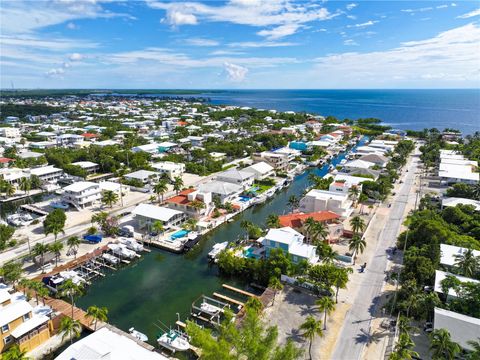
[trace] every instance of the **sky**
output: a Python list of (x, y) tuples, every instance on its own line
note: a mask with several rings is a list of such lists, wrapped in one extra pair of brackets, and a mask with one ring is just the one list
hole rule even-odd
[(76, 88), (233, 89), (259, 89), (440, 88), (480, 88), (480, 1), (312, 1), (277, 0), (177, 1), (152, 0), (136, 1), (88, 0), (2, 0), (0, 7), (0, 87), (5, 88)]

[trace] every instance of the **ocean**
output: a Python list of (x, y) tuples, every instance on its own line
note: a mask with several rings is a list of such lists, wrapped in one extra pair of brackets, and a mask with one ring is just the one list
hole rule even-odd
[(371, 117), (380, 119), (387, 125), (400, 129), (409, 129), (418, 130), (435, 127), (441, 130), (445, 128), (457, 128), (465, 134), (471, 134), (480, 130), (480, 89), (457, 89), (453, 90), (238, 90), (206, 91), (192, 96), (208, 96), (213, 104), (220, 104), (244, 106), (267, 109), (274, 109), (282, 111), (304, 111), (326, 116), (331, 115), (341, 119), (353, 119)]

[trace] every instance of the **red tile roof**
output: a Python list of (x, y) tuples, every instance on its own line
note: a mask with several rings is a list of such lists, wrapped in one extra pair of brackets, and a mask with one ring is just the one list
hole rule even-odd
[(186, 189), (182, 191), (177, 195), (165, 200), (168, 203), (174, 203), (178, 204), (185, 205), (189, 204), (191, 201), (189, 200), (187, 195), (195, 191), (195, 189)]
[(331, 211), (318, 211), (320, 212), (306, 213), (297, 213), (279, 216), (280, 225), (283, 227), (288, 227), (297, 228), (301, 228), (306, 219), (312, 217), (315, 221), (326, 222), (333, 220), (339, 219), (340, 217), (339, 215)]
[(6, 158), (4, 157), (0, 157), (0, 163), (8, 163), (14, 161), (14, 159)]
[(88, 133), (84, 133), (80, 136), (82, 136), (86, 138), (95, 138), (100, 136), (98, 134)]

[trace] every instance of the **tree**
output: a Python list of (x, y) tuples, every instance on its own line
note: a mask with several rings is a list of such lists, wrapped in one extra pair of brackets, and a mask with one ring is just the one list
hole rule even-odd
[(319, 307), (319, 311), (322, 312), (323, 310), (324, 314), (324, 320), (323, 322), (324, 326), (323, 330), (327, 329), (326, 321), (327, 323), (327, 315), (330, 315), (335, 309), (335, 304), (331, 298), (327, 296), (324, 296), (316, 301), (316, 305)]
[(333, 285), (334, 285), (336, 289), (335, 296), (335, 303), (338, 303), (338, 293), (340, 288), (344, 290), (347, 286), (348, 282), (348, 275), (353, 272), (352, 268), (337, 268), (335, 272), (334, 273), (334, 278)]
[(36, 289), (36, 294), (42, 298), (43, 304), (45, 307), (45, 299), (49, 294), (49, 290), (44, 285), (43, 287), (43, 283), (39, 283), (42, 285), (37, 288)]
[[(322, 244), (326, 244), (324, 248), (323, 246), (320, 252), (317, 251), (323, 263), (328, 264), (333, 264), (338, 255), (339, 255), (337, 251), (334, 251), (332, 247), (329, 245), (324, 243)], [(320, 244), (317, 244), (317, 249), (320, 248)]]
[(410, 360), (414, 357), (418, 357), (420, 355), (413, 350), (415, 344), (411, 339), (408, 333), (401, 333), (398, 340), (393, 352), (389, 355), (389, 360)]
[(67, 279), (64, 283), (59, 286), (59, 292), (61, 296), (65, 297), (69, 297), (71, 302), (71, 306), (72, 314), (71, 318), (73, 319), (74, 313), (74, 297), (83, 293), (83, 288), (80, 284), (75, 284), (71, 279)]
[(64, 317), (63, 317), (60, 323), (60, 327), (59, 332), (63, 334), (62, 337), (62, 341), (69, 336), (70, 340), (71, 345), (73, 342), (73, 338), (77, 338), (80, 337), (82, 331), (82, 327), (81, 323), (77, 320), (72, 320), (74, 319), (67, 316), (66, 316)]
[(261, 301), (257, 298), (259, 297), (250, 297), (245, 304), (245, 308), (253, 311), (257, 314), (259, 314), (261, 313), (263, 309), (263, 305)]
[(271, 228), (279, 228), (280, 226), (279, 216), (276, 214), (269, 214), (266, 220), (266, 227)]
[(30, 176), (30, 180), (31, 188), (33, 189), (37, 189), (41, 187), (42, 183), (42, 182), (38, 176), (36, 175), (32, 175)]
[(194, 199), (190, 204), (190, 207), (194, 208), (197, 212), (198, 212), (206, 207), (205, 203), (199, 200)]
[(158, 237), (164, 231), (164, 227), (162, 222), (158, 220), (154, 222), (153, 223), (151, 226), (151, 230), (157, 233), (158, 233)]
[(22, 177), (20, 181), (19, 188), (26, 194), (30, 191), (31, 187), (31, 183), (29, 179), (25, 177)]
[(294, 209), (298, 208), (299, 204), (299, 200), (295, 195), (291, 195), (288, 199), (287, 205), (291, 207), (291, 210), (293, 213)]
[(166, 193), (168, 189), (167, 182), (165, 179), (163, 179), (158, 182), (158, 183), (154, 185), (154, 191), (156, 195), (157, 193), (158, 202), (161, 203), (159, 202), (163, 203), (163, 197), (165, 193)]
[(312, 360), (312, 355), (311, 350), (313, 341), (316, 336), (323, 337), (324, 334), (322, 328), (322, 321), (320, 320), (317, 321), (312, 315), (309, 315), (304, 323), (300, 325), (300, 330), (303, 330), (302, 336), (308, 339), (309, 341), (309, 354), (310, 360)]
[(360, 193), (361, 193), (359, 187), (354, 185), (355, 186), (351, 186), (348, 190), (348, 194), (349, 198), (353, 200), (353, 206), (356, 207), (357, 205), (357, 200), (359, 199)]
[(283, 285), (277, 277), (271, 277), (271, 278), (269, 281), (269, 287), (274, 290), (274, 296), (273, 300), (272, 305), (274, 304), (277, 293), (279, 291), (283, 289)]
[(329, 233), (326, 227), (323, 223), (319, 221), (315, 221), (312, 231), (312, 239), (314, 243), (318, 242), (318, 240), (322, 241), (326, 240), (329, 234)]
[(432, 360), (453, 360), (455, 357), (461, 350), (460, 346), (456, 343), (451, 340), (450, 334), (447, 329), (435, 329), (430, 335), (431, 344), (430, 346), (430, 350), (432, 353)]
[(178, 176), (174, 178), (173, 187), (173, 188), (177, 195), (184, 185), (184, 183), (181, 177), (179, 176)]
[(55, 256), (55, 266), (56, 268), (58, 264), (58, 260), (60, 256), (64, 246), (63, 243), (59, 242), (60, 241), (56, 241), (50, 245), (49, 248), (50, 251), (54, 252)]
[(313, 217), (308, 217), (305, 221), (304, 226), (308, 236), (307, 237), (310, 242), (312, 241), (312, 237), (313, 231), (315, 227), (316, 222)]
[(74, 258), (76, 259), (78, 249), (81, 243), (81, 240), (76, 236), (71, 236), (67, 241), (68, 250), (69, 252), (74, 254)]
[(119, 198), (119, 197), (115, 192), (111, 190), (108, 190), (103, 192), (101, 200), (103, 204), (104, 204), (112, 208), (114, 204), (118, 202)]
[(354, 266), (355, 264), (355, 260), (358, 253), (363, 253), (364, 250), (366, 246), (366, 241), (360, 236), (356, 234), (349, 240), (349, 250), (355, 253), (354, 260)]
[(457, 266), (461, 272), (463, 276), (471, 278), (475, 275), (480, 267), (480, 257), (475, 257), (472, 249), (468, 249), (461, 254), (454, 254), (455, 262), (455, 266)]
[(472, 340), (467, 341), (467, 344), (469, 344), (473, 350), (468, 353), (467, 355), (467, 359), (470, 360), (476, 360), (480, 359), (480, 339), (479, 337), (476, 341)]
[(184, 224), (184, 228), (188, 230), (193, 231), (196, 229), (198, 221), (196, 219), (192, 218), (189, 218)]
[(442, 279), (440, 283), (442, 292), (443, 293), (445, 297), (445, 302), (448, 298), (448, 296), (451, 288), (452, 289), (457, 290), (461, 282), (460, 281), (456, 276), (449, 274), (447, 274), (444, 279)]
[(26, 355), (27, 351), (20, 348), (18, 344), (14, 344), (8, 348), (8, 350), (3, 353), (1, 359), (4, 360), (25, 360), (29, 359)]
[(43, 223), (44, 230), (45, 236), (53, 232), (56, 241), (59, 233), (64, 233), (64, 229), (66, 220), (66, 216), (64, 211), (60, 209), (55, 209), (47, 215)]
[(87, 308), (87, 316), (92, 318), (93, 320), (94, 318), (94, 331), (96, 331), (98, 321), (106, 322), (108, 318), (107, 315), (109, 310), (105, 307), (98, 307), (94, 305)]
[(350, 220), (350, 224), (355, 235), (356, 234), (357, 234), (365, 229), (366, 226), (364, 221), (361, 217), (357, 216), (355, 216)]
[(34, 247), (33, 248), (33, 255), (36, 257), (40, 257), (41, 266), (42, 270), (42, 274), (44, 272), (45, 254), (48, 253), (49, 249), (49, 246), (45, 244), (41, 243), (36, 243)]
[(363, 208), (365, 204), (368, 200), (369, 199), (367, 195), (366, 194), (362, 192), (359, 196), (358, 199), (358, 203), (361, 204), (360, 213), (361, 214), (363, 214)]
[(15, 228), (5, 224), (0, 224), (0, 250), (2, 250), (6, 248), (8, 242), (11, 238), (15, 232)]
[(21, 279), (22, 271), (22, 264), (13, 260), (4, 264), (0, 269), (0, 273), (2, 276), (5, 282), (10, 283), (15, 287), (16, 282)]
[(4, 191), (7, 198), (12, 196), (14, 195), (16, 191), (14, 186), (12, 184), (8, 183), (6, 183), (6, 185), (4, 187)]

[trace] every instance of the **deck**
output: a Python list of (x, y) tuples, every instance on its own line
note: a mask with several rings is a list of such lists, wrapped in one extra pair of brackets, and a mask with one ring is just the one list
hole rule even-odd
[[(54, 311), (62, 313), (65, 316), (72, 317), (72, 308), (71, 304), (63, 300), (47, 297), (45, 300), (45, 304), (51, 307)], [(94, 331), (94, 322), (92, 318), (87, 316), (87, 313), (83, 310), (75, 306), (73, 308), (73, 319), (79, 321), (83, 327), (91, 331)], [(102, 322), (97, 322), (97, 329), (102, 327), (106, 324)]]

